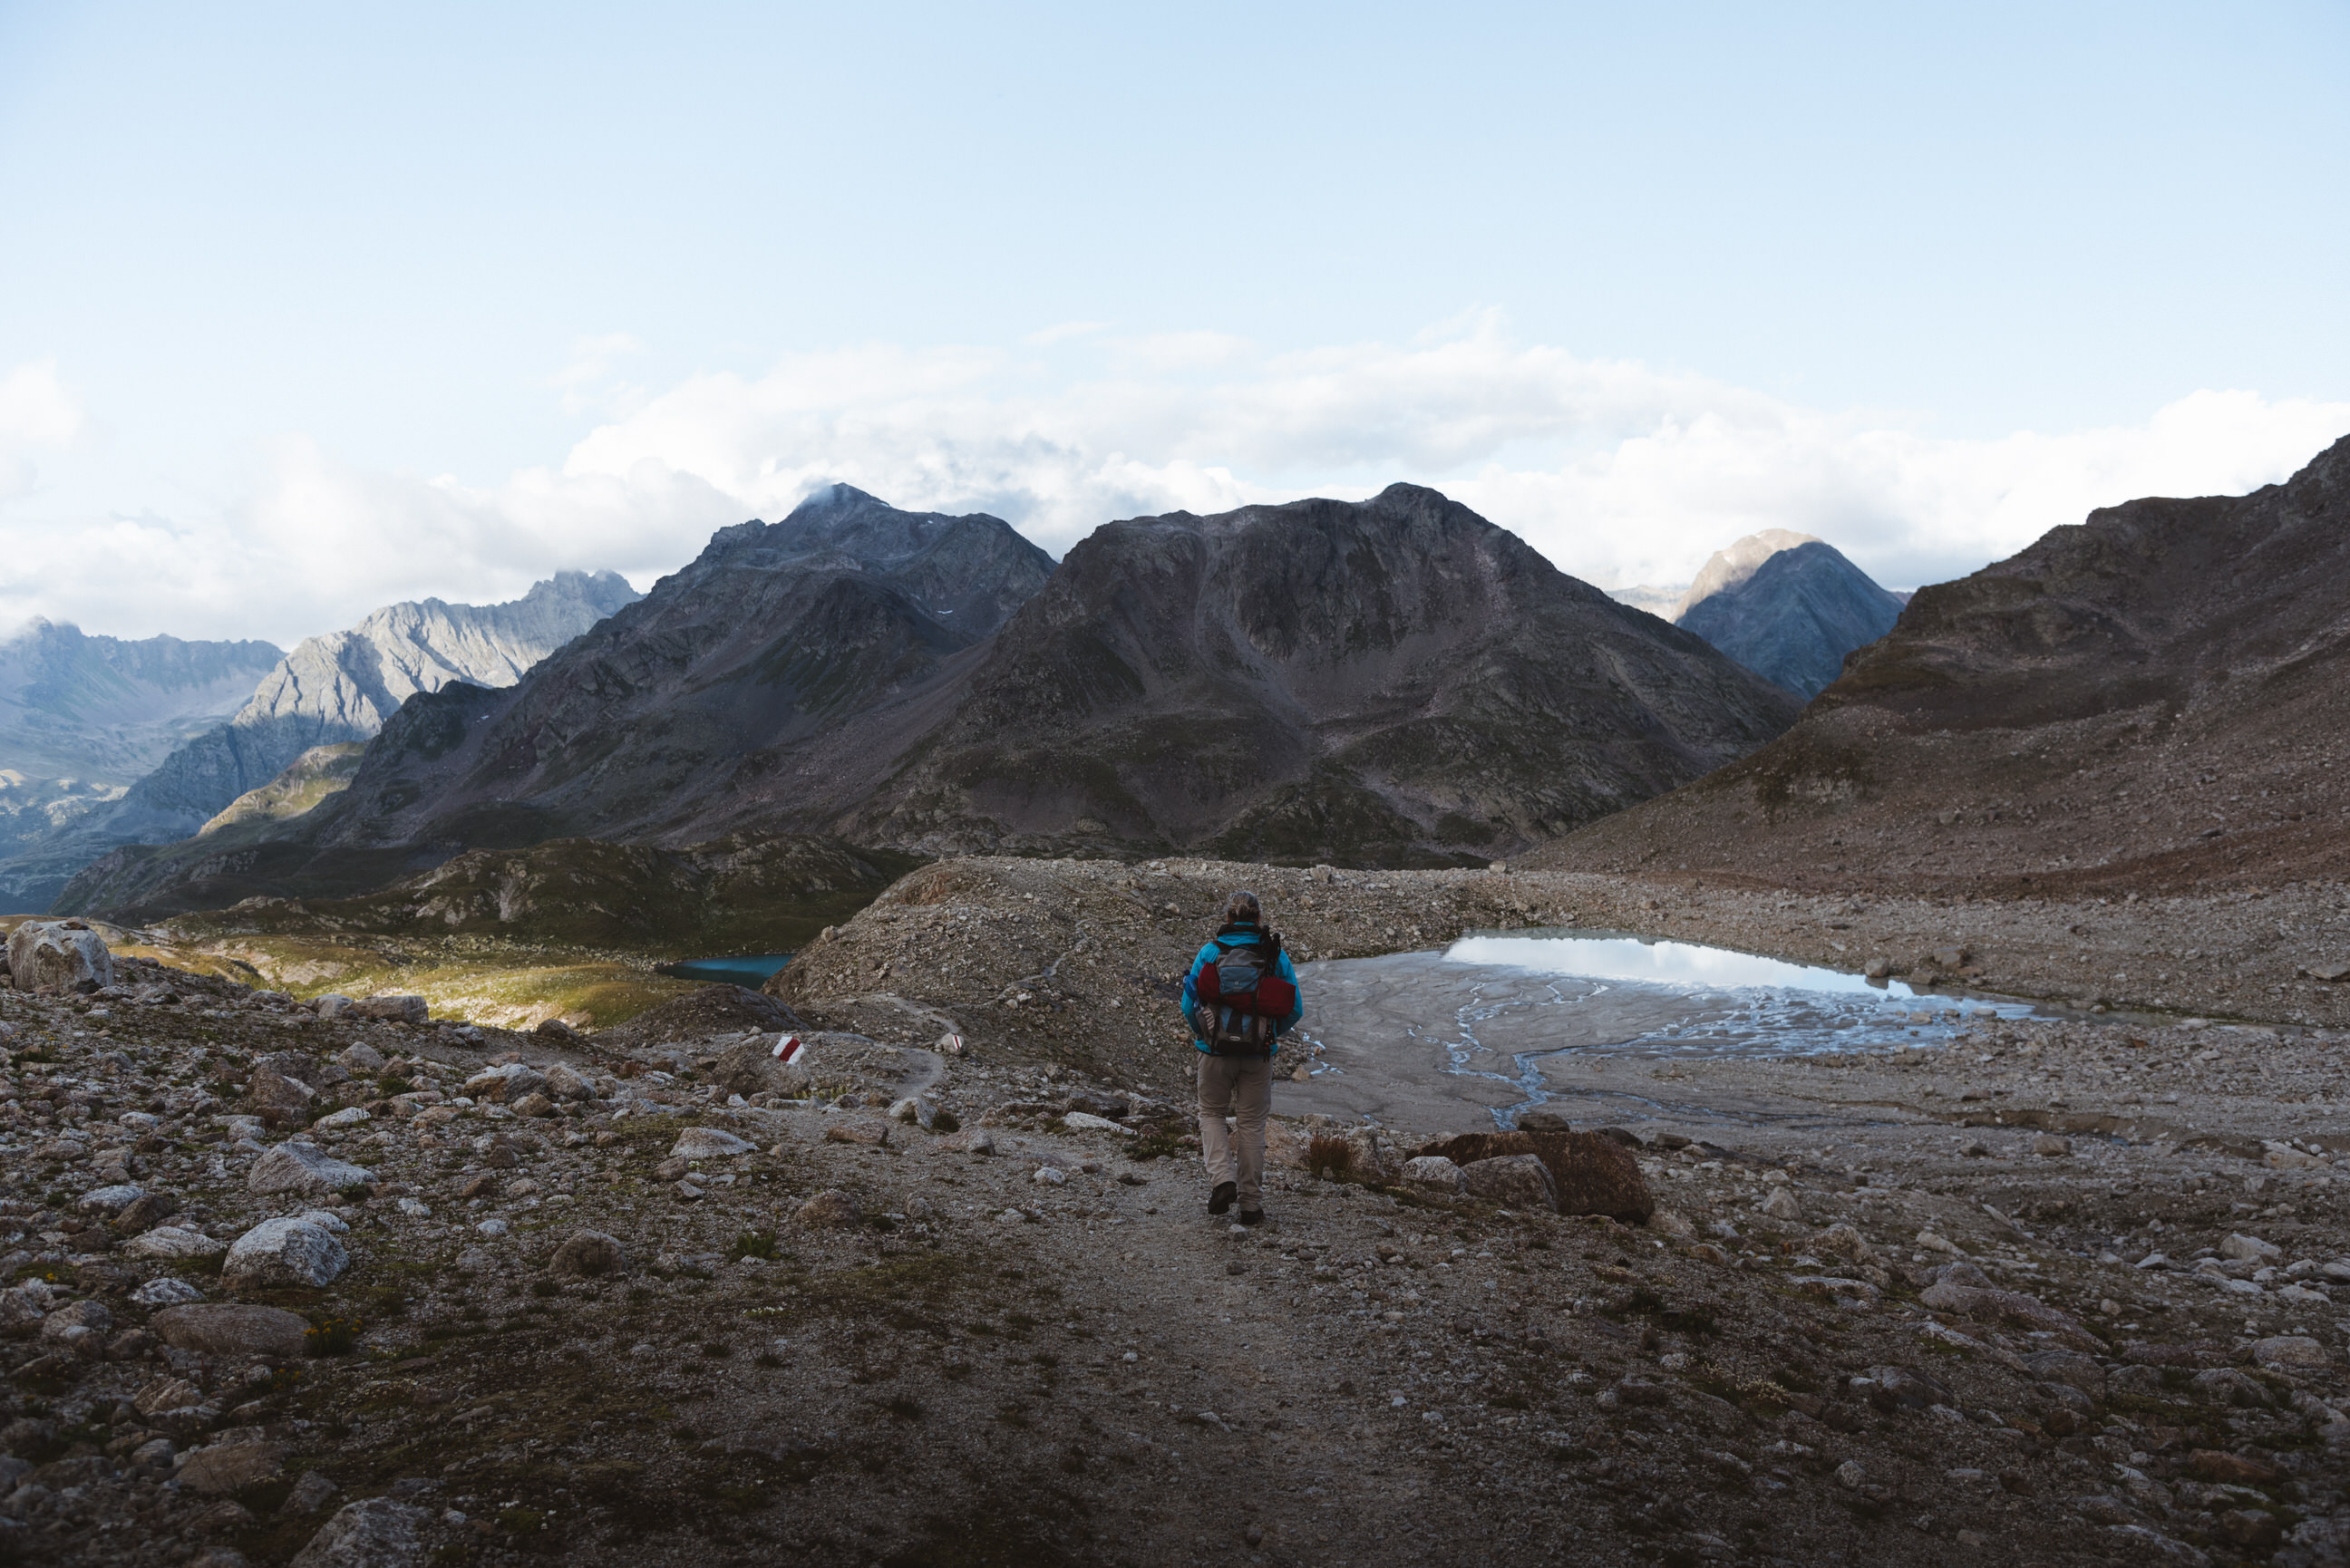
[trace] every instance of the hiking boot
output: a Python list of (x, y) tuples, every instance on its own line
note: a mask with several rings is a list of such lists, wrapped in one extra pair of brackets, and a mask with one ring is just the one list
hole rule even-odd
[(1242, 1225), (1253, 1227), (1264, 1222), (1266, 1217), (1263, 1209), (1250, 1210), (1245, 1209), (1241, 1210), (1238, 1219)]
[(1230, 1210), (1236, 1197), (1236, 1184), (1230, 1181), (1215, 1184), (1211, 1191), (1208, 1204), (1208, 1212), (1211, 1215), (1222, 1215)]

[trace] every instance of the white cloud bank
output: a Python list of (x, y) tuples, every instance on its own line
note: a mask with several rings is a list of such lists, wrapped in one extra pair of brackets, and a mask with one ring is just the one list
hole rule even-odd
[(1604, 586), (1686, 583), (1708, 555), (1742, 534), (1780, 526), (1825, 536), (1889, 587), (1960, 576), (2101, 506), (2143, 494), (2234, 493), (2284, 477), (2350, 428), (2350, 404), (2269, 400), (2246, 391), (2198, 391), (2163, 406), (2141, 425), (1977, 441), (1936, 437), (1884, 414), (1822, 412), (1734, 386), (1513, 342), (1494, 320), (1478, 317), (1406, 346), (1369, 344), (1273, 355), (1216, 333), (1119, 339), (1080, 323), (1009, 348), (857, 347), (790, 357), (757, 379), (715, 373), (653, 393), (615, 379), (628, 339), (594, 339), (556, 380), (567, 408), (609, 410), (557, 467), (526, 469), (494, 488), (355, 472), (299, 440), (270, 449), (248, 496), (210, 519), (138, 518), (28, 530), (0, 518), (11, 568), (0, 576), (0, 624), (36, 612), (119, 628), (291, 639), (348, 623), (376, 605), (409, 596), (503, 598), (557, 567), (615, 567), (642, 586), (692, 556), (712, 528), (753, 515), (775, 519), (816, 483), (845, 480), (906, 508), (994, 512), (1057, 554), (1105, 519), (1179, 509), (1203, 512), (1314, 493), (1360, 498), (1398, 479), (1433, 484), (1526, 537), (1565, 570)]

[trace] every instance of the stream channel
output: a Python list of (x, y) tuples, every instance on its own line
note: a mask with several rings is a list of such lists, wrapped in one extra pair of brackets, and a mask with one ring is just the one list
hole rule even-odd
[(2014, 1019), (2036, 1014), (2029, 1002), (1930, 990), (1710, 947), (1590, 931), (1524, 930), (1469, 935), (1444, 950), (1308, 962), (1298, 970), (1306, 1007), (1297, 1043), (1320, 1049), (1307, 1083), (1275, 1075), (1275, 1110), (1291, 1115), (1315, 1112), (1433, 1132), (1511, 1128), (1519, 1115), (1540, 1106), (1565, 1114), (1575, 1127), (1662, 1120), (1677, 1127), (1782, 1117), (1744, 1093), (1695, 1106), (1663, 1097), (1676, 1062), (1759, 1059), (1946, 1045), (1965, 1024), (1986, 1014)]

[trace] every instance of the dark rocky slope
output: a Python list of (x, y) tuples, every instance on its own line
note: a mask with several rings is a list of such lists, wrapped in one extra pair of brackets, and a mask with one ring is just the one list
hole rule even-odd
[(1847, 654), (1876, 640), (1892, 628), (1903, 607), (1903, 600), (1877, 585), (1830, 545), (1814, 539), (1772, 554), (1748, 576), (1696, 601), (1676, 621), (1741, 663), (1802, 697), (1812, 697), (1838, 677)]
[(1559, 572), (1522, 540), (1434, 491), (1400, 484), (1361, 504), (1317, 499), (1204, 517), (1180, 514), (1107, 524), (1073, 550), (1045, 591), (1014, 618), (898, 770), (841, 821), (846, 836), (940, 852), (1201, 847), (1238, 857), (1423, 864), (1506, 854), (1692, 778), (1751, 750), (1790, 722), (1796, 703), (1702, 642)]
[(1785, 736), (1698, 784), (1568, 837), (1538, 858), (1557, 867), (1657, 869), (1801, 885), (2046, 892), (2188, 888), (2213, 882), (2260, 885), (2350, 876), (2350, 627), (2341, 587), (2350, 576), (2350, 440), (2343, 441), (2286, 482), (2241, 497), (2140, 500), (2101, 511), (1969, 577), (1919, 590), (1886, 639), (1861, 651)]
[(74, 908), (164, 908), (192, 877), (225, 890), (349, 894), (473, 847), (515, 847), (562, 836), (679, 845), (737, 833), (815, 832), (931, 855), (995, 848), (1124, 853), (1192, 845), (1251, 857), (1436, 864), (1504, 854), (1684, 782), (1752, 749), (1792, 722), (1795, 701), (1687, 634), (1557, 572), (1519, 539), (1432, 492), (1399, 485), (1365, 504), (1315, 501), (1201, 518), (1182, 514), (1107, 524), (1058, 568), (997, 519), (902, 514), (845, 486), (811, 499), (782, 524), (725, 529), (696, 562), (502, 692), (455, 684), (411, 700), (370, 747), (349, 789), (295, 822), (252, 828), (232, 867), (219, 845), (125, 853), (68, 891)]

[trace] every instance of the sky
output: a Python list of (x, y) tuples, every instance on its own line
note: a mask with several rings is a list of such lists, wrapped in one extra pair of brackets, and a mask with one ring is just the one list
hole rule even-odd
[(2322, 5), (170, 5), (0, 1), (0, 628), (40, 614), (111, 634), (298, 639), (405, 597), (501, 600), (559, 567), (613, 568), (647, 587), (722, 527), (842, 479), (910, 508), (994, 512), (1056, 554), (1109, 518), (1431, 483), (1523, 535), (1563, 568), (1606, 587), (1686, 584), (1711, 551), (1765, 526), (1820, 535), (1897, 587), (1962, 575), (2096, 507), (2147, 493), (2230, 493), (2284, 478), (2350, 426), (2350, 6)]

